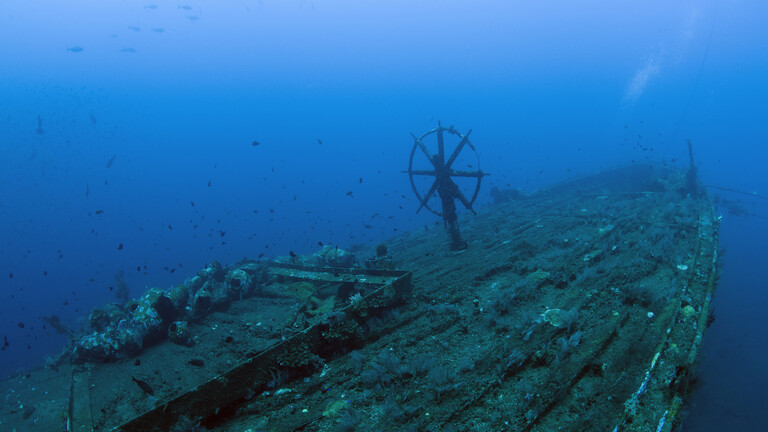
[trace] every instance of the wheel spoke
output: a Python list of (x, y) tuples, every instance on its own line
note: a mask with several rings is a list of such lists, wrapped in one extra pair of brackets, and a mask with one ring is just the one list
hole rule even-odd
[(424, 175), (435, 176), (436, 174), (437, 173), (433, 170), (413, 170), (412, 172), (411, 170), (411, 174), (416, 175)]
[(412, 134), (413, 137), (415, 141), (416, 146), (421, 150), (430, 162), (434, 164), (432, 161), (432, 156), (429, 151), (423, 143), (419, 138)]
[(442, 127), (438, 127), (437, 132), (437, 138), (438, 152), (439, 160), (441, 164), (444, 164), (445, 160), (444, 141), (443, 133), (443, 129)]
[(452, 154), (446, 163), (446, 167), (449, 168), (456, 159), (466, 143), (468, 142), (468, 139), (469, 135), (472, 131), (473, 130), (469, 130), (469, 131), (462, 139), (457, 145)]
[(453, 177), (463, 177), (480, 178), (489, 174), (485, 173), (481, 172), (483, 171), (458, 171), (452, 170), (450, 174)]
[(429, 200), (436, 190), (438, 186), (438, 182), (436, 178), (429, 190), (425, 195), (421, 202), (419, 207), (416, 212), (417, 213), (422, 209), (420, 208), (426, 207), (426, 205)]
[(470, 210), (474, 213), (475, 213), (473, 209), (472, 208), (471, 203), (464, 195), (459, 189), (457, 186), (455, 190), (456, 196), (456, 198), (460, 200), (462, 202), (466, 209)]

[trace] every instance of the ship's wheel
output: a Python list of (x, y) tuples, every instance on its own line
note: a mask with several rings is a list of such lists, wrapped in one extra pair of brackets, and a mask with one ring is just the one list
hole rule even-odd
[[(414, 143), (410, 155), (408, 171), (411, 186), (420, 203), (417, 213), (423, 208), (445, 219), (447, 211), (455, 213), (455, 206), (450, 205), (451, 209), (446, 209), (446, 201), (449, 197), (452, 204), (454, 198), (459, 200), (465, 208), (475, 213), (472, 207), (478, 196), (480, 190), (482, 177), (490, 174), (482, 172), (479, 165), (479, 157), (475, 148), (469, 138), (471, 129), (465, 136), (451, 126), (447, 128), (442, 126), (438, 122), (438, 127), (429, 131), (417, 138), (413, 133)], [(477, 169), (472, 171), (456, 170), (452, 166), (467, 147), (474, 155)], [(476, 178), (476, 182), (472, 196), (469, 200), (454, 181), (452, 177)], [(434, 176), (435, 178), (427, 192), (423, 194), (418, 189), (414, 176)], [(432, 166), (432, 169), (414, 169), (414, 163), (417, 153), (423, 154)], [(443, 204), (442, 213), (429, 206), (429, 201), (434, 195), (436, 191), (440, 196)], [(446, 161), (445, 154), (446, 139), (456, 138), (458, 142)], [(434, 154), (427, 144), (432, 142), (432, 135), (435, 136), (437, 150)]]

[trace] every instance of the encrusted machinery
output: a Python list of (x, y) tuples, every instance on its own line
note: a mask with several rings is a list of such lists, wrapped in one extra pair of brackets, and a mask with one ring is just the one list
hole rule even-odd
[[(364, 344), (356, 330), (370, 316), (374, 316), (402, 301), (411, 289), (411, 274), (405, 271), (369, 270), (342, 268), (322, 268), (293, 264), (272, 262), (266, 264), (270, 273), (276, 279), (276, 286), (287, 287), (299, 285), (331, 287), (335, 292), (316, 293), (321, 299), (338, 299), (328, 310), (313, 314), (296, 314), (286, 321), (284, 329), (276, 329), (282, 336), (273, 344), (246, 352), (242, 361), (230, 361), (231, 368), (208, 378), (198, 386), (178, 392), (169, 393), (148, 410), (128, 419), (112, 424), (115, 430), (126, 431), (168, 430), (184, 418), (214, 417), (222, 409), (229, 409), (240, 400), (244, 400), (265, 389), (274, 387), (275, 381), (319, 367), (324, 360), (344, 352), (344, 344)], [(246, 273), (255, 274), (261, 270), (265, 263), (245, 262), (237, 266)], [(307, 296), (298, 293), (297, 298), (306, 303), (302, 306), (307, 313), (312, 311), (313, 304)], [(338, 298), (339, 290), (350, 295), (345, 298)]]
[[(63, 362), (48, 368), (31, 371), (16, 383), (12, 380), (0, 383), (6, 391), (25, 401), (30, 413), (16, 424), (11, 417), (0, 422), (17, 430), (64, 430), (76, 432), (99, 430), (132, 431), (167, 431), (204, 421), (216, 422), (219, 414), (227, 413), (256, 394), (273, 391), (291, 379), (321, 371), (324, 363), (356, 347), (364, 346), (369, 338), (377, 337), (377, 329), (364, 329), (368, 320), (376, 320), (408, 298), (411, 288), (411, 273), (406, 271), (331, 267), (319, 265), (328, 261), (319, 256), (286, 258), (284, 262), (244, 260), (230, 267), (209, 267), (200, 272), (231, 287), (232, 279), (263, 281), (249, 288), (250, 296), (212, 309), (203, 316), (191, 309), (189, 323), (183, 326), (189, 340), (173, 341), (169, 338), (154, 345), (118, 353), (119, 338), (115, 339), (115, 357), (73, 357), (78, 363)], [(202, 292), (204, 283), (193, 278), (187, 284)], [(182, 331), (177, 321), (166, 326), (172, 332)], [(147, 292), (155, 297), (168, 294), (152, 289)]]

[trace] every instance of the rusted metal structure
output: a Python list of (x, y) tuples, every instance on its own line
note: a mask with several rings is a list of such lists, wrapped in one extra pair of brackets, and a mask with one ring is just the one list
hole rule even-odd
[[(467, 243), (462, 239), (457, 219), (455, 200), (460, 201), (466, 209), (474, 213), (473, 205), (479, 194), (482, 178), (491, 174), (481, 171), (479, 163), (479, 157), (474, 146), (468, 137), (472, 131), (462, 134), (452, 126), (445, 128), (438, 121), (438, 127), (426, 132), (417, 138), (413, 133), (414, 144), (411, 150), (408, 170), (403, 172), (408, 174), (411, 186), (419, 201), (417, 213), (423, 208), (443, 218), (446, 229), (450, 237), (450, 249), (455, 251), (466, 249)], [(474, 153), (477, 163), (477, 170), (457, 170), (452, 167), (466, 147)], [(451, 177), (476, 178), (476, 183), (472, 196), (468, 199)], [(433, 176), (434, 180), (428, 190), (422, 195), (417, 186), (413, 176)], [(427, 161), (431, 164), (432, 169), (414, 169), (414, 162), (417, 150), (426, 157)], [(446, 136), (458, 138), (458, 142), (446, 160)], [(431, 208), (428, 203), (436, 192), (441, 202), (441, 211)], [(434, 135), (436, 142), (436, 152), (432, 152), (425, 143)]]

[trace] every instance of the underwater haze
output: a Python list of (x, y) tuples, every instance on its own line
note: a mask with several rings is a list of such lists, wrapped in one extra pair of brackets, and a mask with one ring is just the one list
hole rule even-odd
[(548, 184), (616, 166), (648, 162), (686, 168), (690, 139), (702, 182), (732, 205), (722, 210), (721, 244), (724, 268), (714, 305), (718, 317), (705, 338), (699, 386), (683, 426), (690, 431), (761, 430), (766, 425), (768, 332), (763, 319), (768, 302), (766, 290), (768, 163), (768, 2), (756, 0), (646, 1), (267, 0), (255, 1), (4, 0), (0, 5), (0, 197), (2, 292), (0, 327), (4, 341), (0, 364), (3, 375), (42, 364), (67, 346), (67, 338), (46, 325), (54, 315), (70, 328), (80, 328), (93, 308), (116, 300), (116, 288), (122, 279), (135, 298), (152, 285), (168, 289), (215, 259), (229, 265), (241, 259), (314, 253), (323, 243), (346, 248), (377, 243), (439, 220), (419, 207), (405, 173), (414, 138), (442, 123), (471, 134), (485, 178), (476, 205), (489, 204), (491, 186), (533, 191)]

